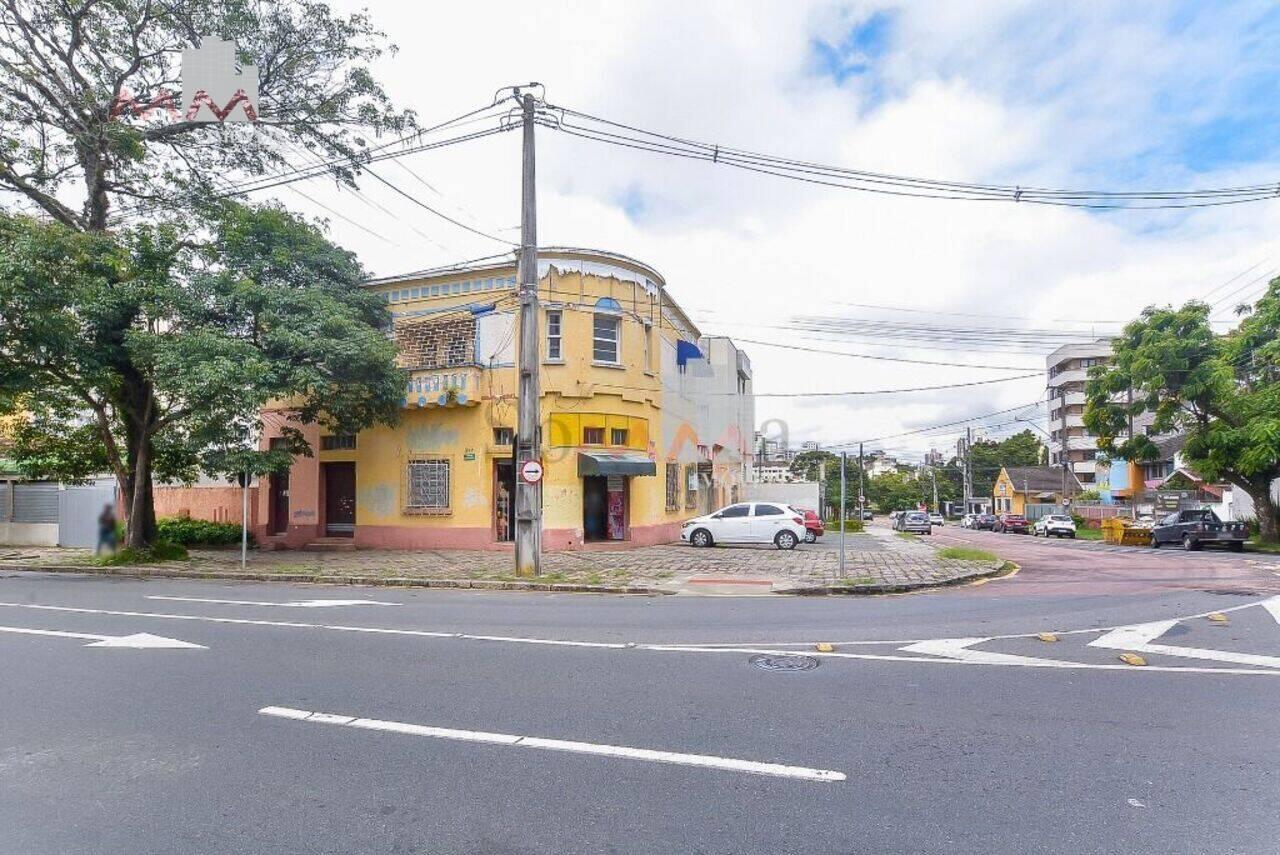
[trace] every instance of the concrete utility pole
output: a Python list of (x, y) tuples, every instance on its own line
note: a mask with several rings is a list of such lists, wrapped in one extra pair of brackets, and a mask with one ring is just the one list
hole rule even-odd
[(971, 459), (972, 427), (966, 427), (966, 434), (963, 446), (962, 471), (963, 475), (963, 485), (962, 489), (964, 510), (966, 514), (972, 512), (971, 504), (973, 493)]
[(936, 468), (931, 465), (930, 470), (932, 484), (933, 502), (933, 508), (935, 512), (940, 513), (940, 509), (938, 501), (938, 494), (936, 476)]
[(859, 464), (859, 520), (863, 520), (863, 511), (865, 510), (864, 479), (863, 464), (864, 466), (863, 451), (863, 443), (859, 442), (859, 456), (858, 460)]
[(839, 566), (842, 578), (845, 567), (845, 541), (846, 537), (845, 526), (846, 480), (846, 466), (847, 452), (842, 451), (840, 461), (840, 508), (839, 512), (840, 526), (840, 547)]
[(249, 511), (249, 487), (251, 479), (251, 473), (247, 467), (243, 475), (242, 502), (242, 526), (241, 549), (241, 571), (246, 570), (247, 560), (247, 535)]
[(517, 576), (536, 576), (540, 571), (541, 545), (541, 480), (530, 484), (524, 479), (522, 467), (526, 460), (538, 460), (540, 449), (539, 433), (540, 409), (538, 314), (539, 309), (537, 289), (538, 275), (536, 217), (535, 150), (534, 128), (535, 102), (532, 94), (525, 93), (522, 98), (523, 122), (521, 239), (518, 270), (520, 316), (519, 321), (519, 363), (516, 449), (515, 542), (515, 571)]

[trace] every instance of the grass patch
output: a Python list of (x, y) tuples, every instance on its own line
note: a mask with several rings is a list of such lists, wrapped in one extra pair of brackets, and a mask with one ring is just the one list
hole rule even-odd
[(900, 531), (895, 533), (897, 537), (906, 540), (913, 540), (918, 539), (919, 535), (909, 532)]
[(1098, 541), (1103, 540), (1103, 533), (1100, 529), (1084, 528), (1077, 528), (1076, 533), (1076, 538), (1081, 540)]
[(941, 558), (959, 560), (993, 562), (997, 560), (997, 556), (988, 551), (971, 547), (961, 546), (948, 546), (938, 551)]
[(117, 550), (114, 554), (96, 557), (96, 563), (101, 566), (123, 566), (160, 563), (168, 561), (183, 561), (188, 559), (188, 552), (183, 546), (165, 541), (157, 541), (148, 548), (144, 549), (137, 549), (126, 547)]
[(836, 581), (837, 585), (850, 587), (855, 586), (873, 584), (877, 581), (875, 578), (868, 576), (860, 576), (862, 577), (840, 579)]
[(1259, 535), (1253, 535), (1249, 540), (1247, 546), (1248, 551), (1280, 554), (1280, 544), (1261, 543), (1259, 539)]

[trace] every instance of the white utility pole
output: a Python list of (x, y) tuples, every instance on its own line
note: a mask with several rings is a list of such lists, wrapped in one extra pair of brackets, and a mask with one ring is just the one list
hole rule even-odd
[(840, 546), (839, 567), (842, 579), (845, 567), (845, 542), (846, 536), (845, 527), (846, 481), (846, 466), (847, 452), (842, 451), (840, 461), (840, 508), (839, 512), (840, 528)]
[(515, 571), (517, 576), (537, 576), (540, 570), (541, 546), (541, 480), (529, 484), (524, 478), (522, 467), (526, 460), (538, 460), (540, 449), (540, 407), (538, 315), (539, 308), (537, 291), (538, 275), (536, 223), (535, 146), (534, 128), (535, 102), (533, 95), (525, 92), (522, 97), (523, 121), (521, 244), (518, 264), (519, 300), (519, 362), (516, 446), (515, 545)]
[(249, 510), (249, 487), (251, 479), (250, 472), (247, 467), (243, 474), (242, 505), (242, 528), (241, 551), (241, 571), (246, 570), (247, 560), (247, 534)]
[(863, 465), (864, 467), (863, 447), (863, 443), (859, 442), (859, 456), (858, 460), (859, 464), (859, 520), (863, 521), (863, 513), (865, 509), (864, 478)]

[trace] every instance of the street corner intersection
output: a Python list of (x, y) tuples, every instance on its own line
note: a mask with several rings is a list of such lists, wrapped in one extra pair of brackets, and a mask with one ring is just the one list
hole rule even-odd
[[(1274, 814), (1249, 807), (1274, 788), (1278, 730), (1270, 711), (1280, 690), (1280, 595), (1171, 591), (1121, 598), (996, 593), (1012, 580), (905, 597), (719, 598), (371, 589), (14, 574), (0, 580), (0, 645), (3, 676), (0, 823), (15, 831), (12, 851), (263, 851), (493, 851), (520, 845), (527, 851), (1024, 851), (1027, 822), (1074, 851), (1147, 851), (1154, 840), (1170, 851), (1264, 852), (1280, 831)], [(36, 826), (30, 818), (57, 814), (58, 828)], [(640, 800), (661, 812), (662, 823), (634, 807)], [(915, 805), (909, 826), (900, 824), (903, 802)]]

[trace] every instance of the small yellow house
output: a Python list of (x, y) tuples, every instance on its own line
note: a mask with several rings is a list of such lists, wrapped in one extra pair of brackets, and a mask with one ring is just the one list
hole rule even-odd
[[(543, 546), (549, 550), (575, 549), (593, 543), (647, 544), (677, 540), (682, 519), (738, 500), (750, 458), (754, 416), (750, 360), (726, 338), (704, 337), (669, 294), (661, 274), (641, 261), (598, 250), (539, 249), (540, 457), (543, 464)], [(316, 456), (296, 459), (289, 475), (268, 477), (258, 495), (258, 538), (265, 545), (301, 546), (323, 538), (348, 538), (358, 546), (405, 548), (497, 548), (513, 539), (518, 320), (515, 258), (510, 257), (373, 280), (364, 286), (383, 296), (391, 312), (401, 367), (407, 372), (401, 422), (346, 436), (322, 435), (313, 425), (303, 429)], [(264, 448), (291, 422), (287, 408), (264, 412)]]
[(1082, 489), (1074, 474), (1060, 467), (1050, 466), (1002, 467), (993, 487), (993, 514), (1008, 513), (1026, 515), (1028, 504), (1040, 504), (1061, 505), (1065, 496), (1070, 497)]

